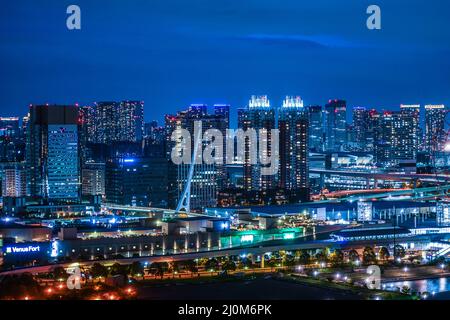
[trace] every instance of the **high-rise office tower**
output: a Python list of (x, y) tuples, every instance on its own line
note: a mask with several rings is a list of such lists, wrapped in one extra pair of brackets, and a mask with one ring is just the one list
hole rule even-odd
[(144, 137), (147, 137), (151, 135), (154, 129), (159, 127), (158, 125), (158, 121), (154, 120), (150, 122), (144, 124)]
[(394, 165), (401, 161), (415, 161), (418, 148), (418, 135), (419, 115), (420, 105), (402, 105), (400, 111), (387, 111), (382, 114), (378, 121), (378, 130), (375, 145), (376, 162), (383, 165), (390, 164)]
[(19, 136), (20, 135), (19, 124), (19, 118), (17, 117), (0, 117), (0, 136), (15, 138)]
[(363, 107), (353, 107), (353, 118), (354, 142), (359, 146), (357, 147), (364, 150), (367, 145), (368, 141), (369, 125), (369, 113), (370, 111)]
[(101, 163), (92, 161), (87, 161), (89, 162), (84, 163), (82, 169), (82, 196), (105, 196), (105, 163)]
[(97, 142), (106, 144), (110, 144), (116, 142), (137, 142), (141, 141), (143, 137), (144, 125), (143, 112), (144, 102), (140, 101), (123, 101), (121, 102), (100, 102), (96, 104), (96, 132)]
[(80, 135), (84, 135), (87, 142), (96, 142), (96, 108), (91, 106), (83, 106), (79, 108), (79, 115), (80, 131)]
[(402, 158), (410, 160), (416, 160), (417, 153), (418, 149), (419, 138), (420, 112), (420, 105), (401, 105), (400, 110), (402, 117), (400, 126), (402, 134), (402, 138), (400, 142), (400, 147), (398, 153), (399, 158)]
[(23, 161), (25, 153), (25, 141), (20, 131), (19, 122), (19, 117), (0, 117), (0, 162), (18, 162)]
[(428, 152), (442, 151), (444, 147), (445, 143), (446, 134), (445, 129), (445, 125), (446, 111), (444, 105), (425, 105), (425, 150)]
[[(207, 129), (215, 129), (219, 130), (224, 138), (226, 137), (226, 131), (229, 127), (229, 105), (214, 105), (214, 114), (208, 114), (207, 105), (193, 104), (186, 110), (179, 112), (175, 115), (166, 115), (166, 134), (167, 156), (169, 163), (169, 207), (175, 207), (181, 197), (188, 180), (190, 164), (183, 164), (175, 165), (171, 160), (171, 155), (172, 149), (176, 147), (176, 142), (171, 140), (172, 134), (175, 130), (182, 129), (188, 130), (191, 136), (191, 152), (193, 152), (195, 141), (194, 128), (195, 122), (201, 122), (202, 126), (202, 137)], [(195, 164), (191, 182), (190, 199), (190, 208), (193, 210), (200, 210), (205, 207), (215, 206), (217, 203), (217, 197), (218, 189), (224, 184), (223, 179), (226, 177), (224, 164), (208, 164), (203, 161), (201, 164)], [(205, 142), (201, 143), (204, 147)], [(203, 151), (199, 150), (200, 154)], [(224, 162), (226, 158), (224, 155)]]
[(105, 144), (109, 144), (117, 140), (116, 130), (117, 126), (117, 115), (119, 106), (117, 102), (100, 102), (96, 104), (96, 119), (95, 123), (96, 131), (96, 142)]
[(279, 171), (280, 177), (279, 181), (280, 187), (290, 190), (304, 188), (308, 188), (308, 113), (304, 110), (302, 98), (298, 97), (288, 97), (285, 98), (282, 106), (279, 110), (279, 117), (278, 121), (280, 148), (280, 164)]
[(59, 202), (63, 203), (78, 202), (80, 193), (80, 177), (78, 127), (78, 108), (75, 106), (39, 105), (32, 105), (30, 108), (30, 117), (28, 127), (26, 160), (28, 171), (28, 177), (27, 181), (29, 193), (32, 197), (43, 199), (51, 203)]
[(117, 141), (126, 141), (135, 142), (142, 141), (143, 136), (144, 124), (144, 115), (143, 111), (144, 107), (144, 102), (140, 101), (121, 101), (119, 108), (117, 126)]
[(324, 127), (323, 118), (324, 120), (322, 108), (321, 106), (307, 106), (308, 113), (309, 127), (309, 150), (313, 152), (324, 152), (324, 131), (323, 129)]
[(375, 145), (375, 140), (377, 139), (379, 130), (379, 125), (380, 113), (375, 109), (370, 109), (369, 111), (368, 109), (367, 122), (368, 126), (367, 127), (367, 133), (366, 137), (367, 147), (366, 149), (370, 151), (374, 151)]
[(79, 132), (80, 154), (81, 162), (82, 164), (88, 160), (90, 156), (89, 151), (88, 145), (91, 143), (96, 143), (97, 139), (96, 138), (96, 128), (95, 124), (96, 118), (96, 109), (91, 106), (83, 106), (79, 108)]
[(27, 115), (22, 118), (22, 124), (20, 128), (20, 137), (24, 142), (26, 139), (27, 131), (29, 120), (29, 112)]
[(167, 207), (167, 162), (165, 158), (149, 158), (145, 157), (125, 158), (120, 157), (109, 159), (106, 163), (106, 181), (105, 185), (106, 201), (114, 204), (143, 207), (152, 207), (163, 208)]
[(166, 157), (166, 132), (164, 127), (158, 125), (158, 121), (153, 121), (145, 124), (145, 131), (143, 143), (144, 153), (145, 156), (154, 157)]
[[(265, 96), (252, 96), (246, 109), (240, 109), (238, 112), (239, 127), (245, 131), (249, 129), (255, 129), (259, 141), (267, 145), (268, 156), (272, 155), (271, 149), (272, 145), (271, 130), (275, 128), (275, 110), (271, 107), (269, 99)], [(256, 165), (251, 163), (250, 145), (251, 141), (247, 138), (245, 142), (244, 159), (244, 188), (247, 190), (265, 190), (274, 188), (276, 183), (276, 175), (262, 175), (261, 169), (264, 167), (268, 167), (271, 165), (262, 164), (258, 156)], [(267, 141), (260, 141), (260, 132), (261, 128), (267, 132)]]
[(10, 197), (14, 198), (21, 197), (26, 197), (26, 171), (24, 165), (17, 163), (12, 163), (7, 165), (3, 168), (2, 177), (2, 197)]
[(340, 100), (334, 99), (336, 100), (331, 100), (325, 105), (326, 119), (326, 131), (325, 129), (326, 137), (326, 151), (339, 151), (346, 142), (346, 101)]

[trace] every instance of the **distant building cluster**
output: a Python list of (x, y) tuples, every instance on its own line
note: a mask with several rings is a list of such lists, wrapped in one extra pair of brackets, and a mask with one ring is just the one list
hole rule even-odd
[[(178, 129), (186, 129), (193, 134), (195, 121), (202, 121), (202, 130), (217, 129), (226, 137), (232, 114), (230, 105), (216, 104), (209, 110), (207, 105), (195, 104), (174, 114), (165, 116), (164, 126), (158, 125), (157, 121), (144, 122), (144, 101), (111, 101), (95, 103), (91, 106), (31, 105), (26, 117), (0, 117), (0, 152), (1, 186), (4, 213), (11, 215), (26, 213), (29, 205), (45, 207), (51, 212), (58, 211), (58, 206), (77, 205), (98, 206), (102, 203), (138, 207), (175, 208), (187, 183), (191, 166), (187, 164), (175, 165), (170, 158), (172, 150), (178, 146), (171, 136)], [(378, 186), (378, 180), (372, 182), (363, 177), (349, 177), (324, 170), (339, 170), (351, 168), (361, 172), (381, 172), (398, 171), (420, 173), (431, 173), (440, 166), (449, 166), (446, 125), (446, 109), (444, 105), (427, 105), (422, 109), (420, 105), (401, 105), (399, 110), (379, 110), (360, 107), (352, 108), (352, 124), (347, 121), (347, 104), (345, 100), (331, 99), (324, 105), (305, 105), (300, 96), (288, 96), (276, 106), (265, 96), (252, 96), (246, 107), (237, 109), (237, 127), (242, 130), (255, 129), (259, 136), (260, 129), (265, 129), (269, 155), (273, 152), (272, 129), (279, 129), (279, 159), (277, 175), (262, 175), (261, 170), (268, 165), (259, 159), (255, 164), (250, 159), (250, 145), (246, 139), (243, 157), (232, 155), (233, 162), (220, 164), (195, 164), (190, 187), (190, 208), (198, 212), (208, 207), (269, 204), (284, 204), (308, 201), (311, 194), (317, 194), (325, 190), (362, 189)]]

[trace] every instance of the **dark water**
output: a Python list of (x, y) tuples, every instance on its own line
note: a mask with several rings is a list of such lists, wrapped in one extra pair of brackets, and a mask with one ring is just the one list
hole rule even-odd
[(412, 291), (421, 292), (436, 293), (434, 294), (445, 292), (450, 292), (450, 277), (441, 277), (443, 278), (426, 279), (422, 280), (406, 281), (392, 282), (383, 284), (385, 290), (394, 291), (401, 289), (405, 286), (409, 287)]
[(270, 279), (257, 279), (249, 281), (224, 282), (218, 283), (186, 284), (159, 286), (151, 286), (141, 285), (138, 289), (139, 295), (139, 299), (162, 300), (265, 300), (356, 300), (362, 298), (355, 294), (343, 291), (334, 291), (329, 289), (310, 286), (305, 285), (288, 281), (282, 281), (268, 278)]

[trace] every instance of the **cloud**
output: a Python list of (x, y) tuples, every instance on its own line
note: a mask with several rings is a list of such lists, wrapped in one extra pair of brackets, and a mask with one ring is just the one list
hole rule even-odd
[(302, 47), (315, 48), (345, 48), (358, 47), (363, 46), (359, 43), (354, 43), (339, 37), (326, 35), (314, 35), (310, 36), (304, 35), (270, 34), (252, 34), (241, 37), (241, 39), (257, 41), (270, 44), (292, 44), (297, 45)]

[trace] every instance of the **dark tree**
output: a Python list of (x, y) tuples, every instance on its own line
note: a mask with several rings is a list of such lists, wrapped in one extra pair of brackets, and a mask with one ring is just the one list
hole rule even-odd
[(91, 268), (90, 271), (91, 274), (93, 278), (106, 277), (107, 277), (108, 273), (108, 268), (103, 265), (99, 263), (94, 263)]
[(115, 263), (111, 266), (110, 270), (110, 274), (114, 276), (115, 275), (124, 275), (124, 276), (128, 275), (128, 269), (126, 265), (122, 265), (118, 263)]
[(235, 271), (236, 269), (236, 265), (234, 261), (230, 259), (228, 259), (222, 263), (221, 268), (224, 271)]
[(129, 266), (129, 273), (133, 276), (139, 275), (143, 275), (144, 273), (144, 268), (140, 262), (136, 261)]
[(213, 258), (211, 259), (209, 259), (205, 264), (205, 269), (209, 271), (212, 270), (212, 271), (216, 271), (218, 269), (219, 265), (217, 259)]
[(300, 263), (305, 265), (310, 263), (311, 256), (310, 255), (307, 250), (302, 250), (300, 253), (299, 257), (299, 261)]
[(395, 245), (394, 250), (394, 256), (397, 257), (401, 258), (405, 257), (406, 253), (406, 251), (404, 247), (400, 245)]
[(373, 249), (374, 248), (367, 246), (369, 247), (365, 247), (363, 251), (363, 261), (365, 264), (369, 264), (377, 262), (376, 261), (376, 255)]
[(55, 279), (67, 279), (69, 275), (67, 274), (66, 270), (62, 267), (58, 266), (58, 267), (53, 268), (52, 273)]
[(355, 263), (353, 262), (359, 261), (360, 258), (358, 253), (355, 249), (351, 249), (353, 250), (350, 250), (348, 255), (350, 262)]
[(388, 260), (390, 256), (390, 254), (388, 248), (384, 247), (381, 247), (379, 251), (379, 258), (382, 260)]
[(330, 258), (330, 260), (333, 266), (338, 267), (338, 266), (342, 266), (344, 262), (344, 253), (342, 252), (343, 251), (338, 249), (334, 251)]

